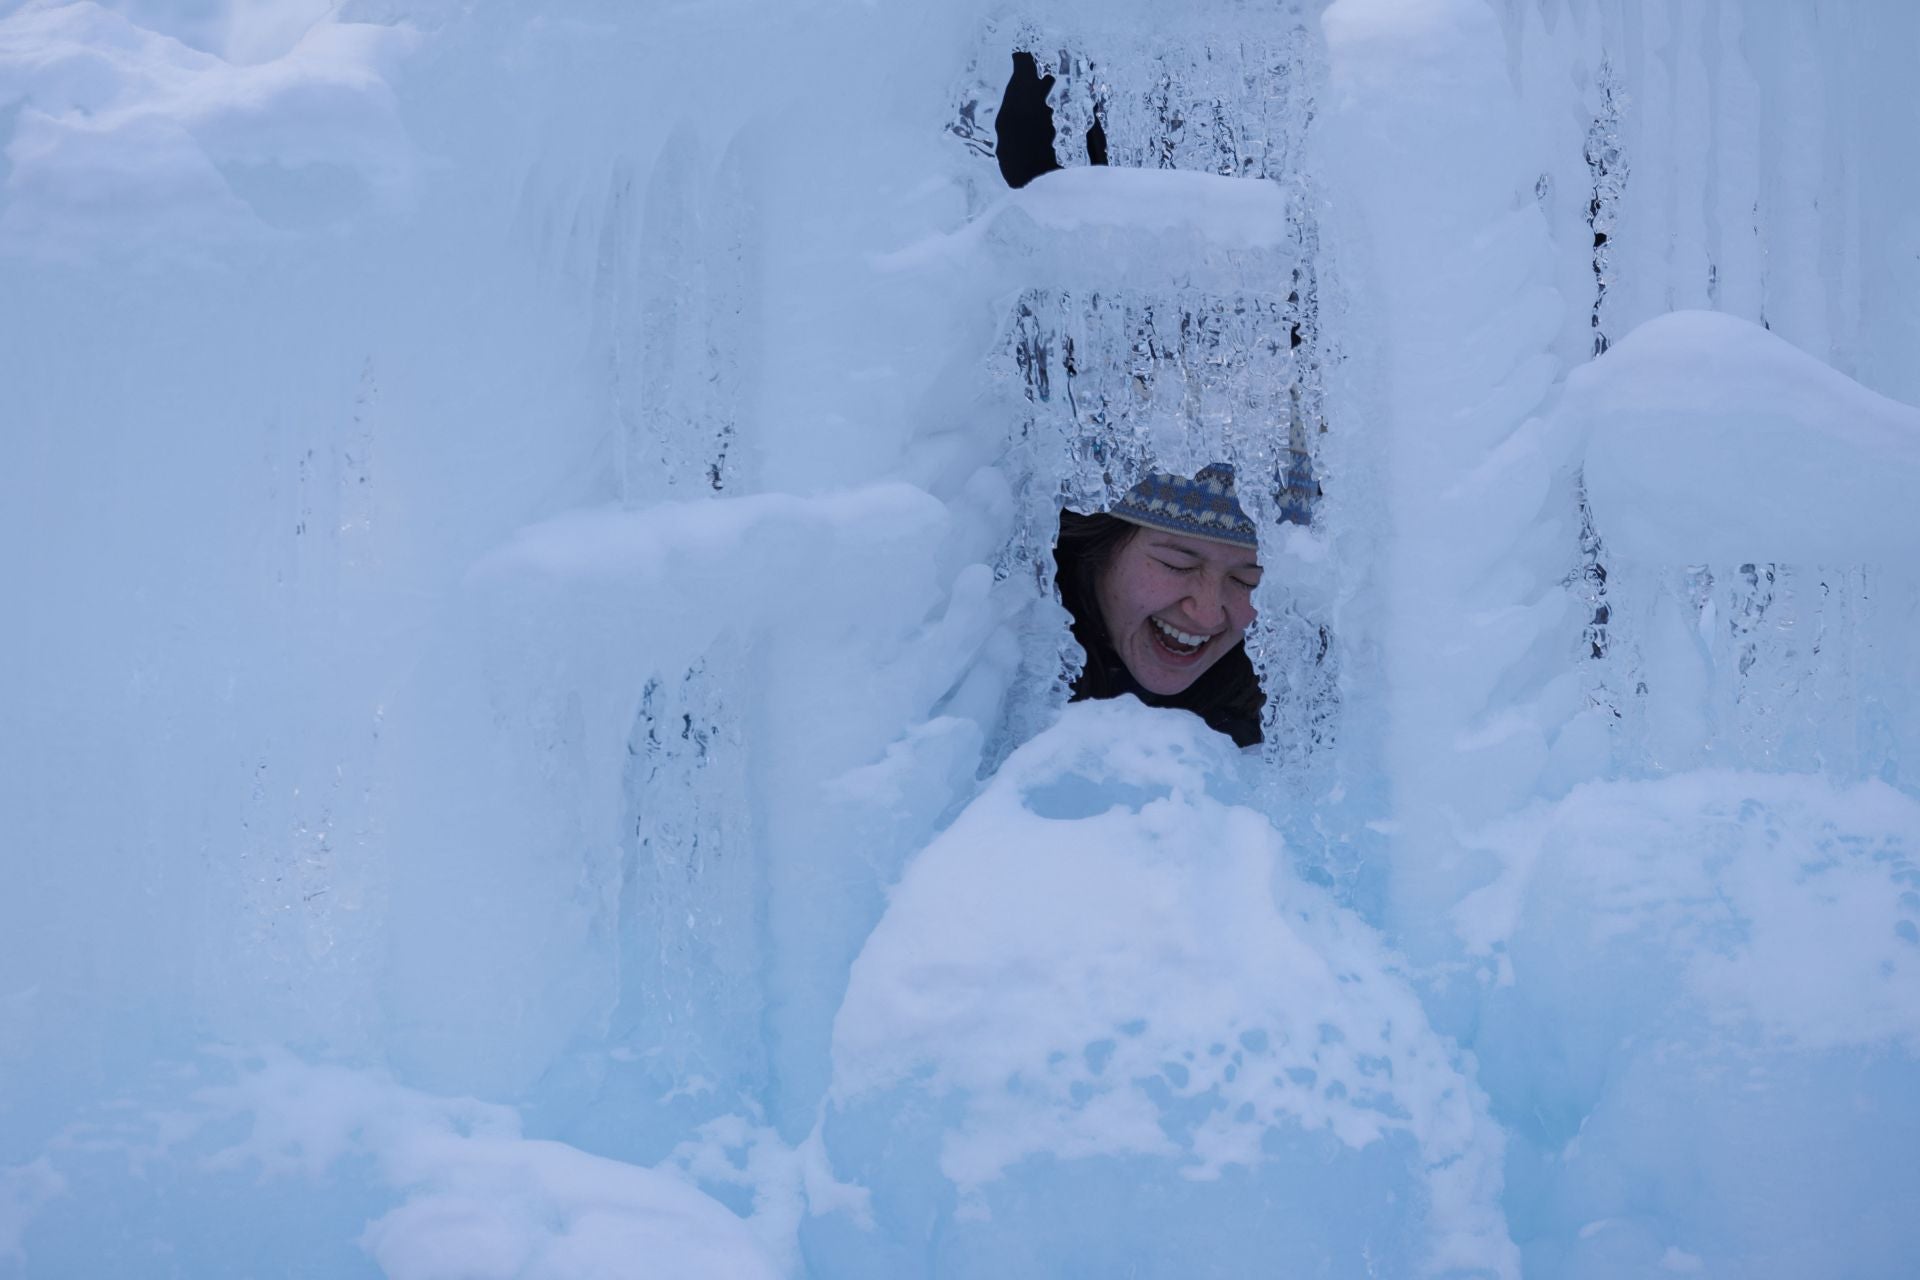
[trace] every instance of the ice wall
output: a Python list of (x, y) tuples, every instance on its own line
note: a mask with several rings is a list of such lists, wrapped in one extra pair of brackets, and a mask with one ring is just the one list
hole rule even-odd
[[(1884, 1213), (1915, 1119), (1893, 1081), (1910, 1073), (1916, 986), (1905, 908), (1915, 816), (1869, 792), (1798, 792), (1799, 781), (1689, 772), (1711, 766), (1821, 773), (1841, 788), (1865, 778), (1902, 782), (1914, 583), (1901, 552), (1913, 530), (1889, 491), (1912, 465), (1913, 412), (1850, 380), (1905, 376), (1851, 355), (1865, 325), (1911, 329), (1859, 300), (1856, 256), (1889, 252), (1861, 212), (1850, 158), (1911, 126), (1873, 108), (1894, 78), (1861, 33), (1900, 31), (1906, 19), (1859, 6), (1820, 6), (1777, 26), (1747, 6), (1511, 5), (1498, 38), (1474, 5), (1444, 28), (1388, 23), (1370, 6), (1327, 12), (1335, 84), (1352, 86), (1347, 156), (1382, 162), (1352, 184), (1372, 225), (1397, 228), (1369, 243), (1384, 288), (1364, 290), (1392, 378), (1370, 396), (1390, 437), (1384, 475), (1415, 536), (1386, 546), (1381, 609), (1397, 840), (1387, 920), (1412, 955), (1428, 957), (1428, 1012), (1471, 1046), (1510, 1137), (1506, 1207), (1529, 1274), (1892, 1272), (1908, 1238)], [(1517, 860), (1489, 816), (1519, 808), (1550, 824)], [(1818, 1165), (1814, 1202), (1767, 1211), (1768, 1185)], [(1393, 184), (1420, 172), (1458, 197), (1408, 203)], [(1836, 1024), (1791, 1003), (1790, 990), (1819, 991), (1843, 1013)], [(1595, 821), (1594, 802), (1651, 818), (1630, 832)], [(1698, 966), (1770, 976), (1736, 990)], [(1860, 1119), (1828, 1109), (1834, 1090), (1852, 1090)], [(1605, 801), (1578, 783), (1617, 777)], [(1520, 862), (1549, 877), (1518, 889)], [(1473, 145), (1507, 128), (1497, 155)], [(1443, 34), (1465, 43), (1429, 60)], [(1386, 82), (1432, 94), (1402, 101)]]
[[(1510, 56), (1522, 85), (1581, 83), (1590, 114), (1536, 112), (1553, 164), (1543, 164), (1541, 192), (1567, 246), (1578, 244), (1582, 224), (1593, 233), (1590, 264), (1561, 254), (1562, 293), (1587, 314), (1593, 348), (1599, 351), (1651, 318), (1676, 309), (1710, 309), (1757, 323), (1871, 389), (1913, 403), (1906, 360), (1893, 348), (1913, 330), (1909, 176), (1881, 153), (1915, 127), (1895, 69), (1913, 42), (1912, 15), (1891, 5), (1806, 6), (1778, 17), (1743, 5), (1707, 5), (1684, 13), (1661, 6), (1508, 6), (1503, 14)], [(1609, 531), (1585, 511), (1582, 531), (1590, 699), (1617, 720), (1615, 762), (1631, 769), (1684, 764), (1649, 744), (1647, 724), (1664, 714), (1639, 691), (1651, 688), (1639, 637), (1656, 613), (1692, 614), (1705, 605), (1738, 634), (1721, 646), (1708, 679), (1720, 708), (1718, 758), (1794, 769), (1833, 768), (1858, 776), (1884, 772), (1907, 753), (1885, 748), (1890, 721), (1856, 732), (1822, 733), (1836, 687), (1906, 651), (1872, 634), (1883, 622), (1898, 630), (1912, 600), (1901, 574), (1862, 581), (1857, 568), (1808, 544), (1792, 558), (1759, 546), (1706, 559), (1669, 558), (1609, 573)], [(1828, 486), (1811, 473), (1795, 490), (1820, 495)], [(1873, 695), (1843, 694), (1874, 719)]]
[[(428, 1), (180, 7), (37, 2), (0, 16), (0, 534), (0, 812), (0, 1274), (129, 1273), (168, 1248), (187, 1274), (308, 1265), (314, 1274), (617, 1274), (628, 1265), (787, 1275), (1253, 1271), (1279, 1257), (1336, 1274), (1894, 1274), (1910, 1254), (1916, 1036), (1913, 775), (1915, 409), (1914, 15), (1896, 3), (1340, 0), (1253, 14), (1240, 7), (708, 5), (636, 15), (613, 3), (467, 8)], [(1148, 463), (1238, 462), (1269, 565), (1253, 647), (1271, 696), (1266, 749), (1241, 759), (1175, 717), (1061, 704), (1074, 653), (1048, 585), (1058, 505), (1103, 503)], [(1012, 53), (1051, 77), (1057, 170), (1010, 192), (994, 161)]]

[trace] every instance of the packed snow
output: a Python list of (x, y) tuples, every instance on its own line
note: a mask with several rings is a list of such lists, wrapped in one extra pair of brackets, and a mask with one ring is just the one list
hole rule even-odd
[[(376, 1073), (306, 1063), (278, 1049), (256, 1053), (223, 1053), (171, 1066), (167, 1092), (119, 1099), (63, 1128), (49, 1144), (53, 1169), (13, 1197), (48, 1220), (50, 1243), (41, 1257), (23, 1254), (14, 1231), (13, 1260), (49, 1274), (143, 1273), (218, 1274), (258, 1267), (311, 1266), (315, 1273), (354, 1273), (371, 1263), (387, 1276), (416, 1280), (463, 1277), (733, 1276), (770, 1279), (783, 1273), (740, 1218), (675, 1175), (597, 1157), (562, 1144), (525, 1137), (510, 1107), (420, 1094)], [(155, 1189), (136, 1186), (157, 1176), (196, 1202), (160, 1235), (152, 1235)], [(370, 1192), (385, 1208), (368, 1221), (357, 1217)]]
[(366, 205), (403, 200), (413, 160), (387, 79), (415, 44), (416, 34), (403, 25), (305, 20), (276, 41), (271, 22), (253, 22), (240, 7), (220, 53), (201, 49), (99, 3), (21, 5), (0, 23), (0, 100), (12, 105), (0, 239), (9, 252), (89, 260), (102, 255), (230, 255), (236, 245), (282, 232), (328, 230)]
[[(1035, 1276), (1894, 1277), (1920, 1252), (1920, 687), (1920, 224), (1911, 69), (1920, 13), (1901, 3), (1649, 6), (1614, 0), (1306, 0), (1271, 10), (1054, 0), (1024, 6), (453, 4), (444, 0), (24, 1), (0, 20), (0, 871), (0, 1276), (779, 1277)], [(1058, 511), (1113, 501), (1145, 467), (1235, 463), (1267, 566), (1248, 643), (1268, 694), (1264, 745), (1241, 751), (1187, 713), (1065, 698), (1079, 655), (1051, 586)], [(1007, 89), (1019, 53), (1048, 81), (1054, 169), (1009, 190), (995, 153), (1041, 137)]]
[[(983, 792), (907, 869), (854, 967), (837, 1022), (825, 1147), (837, 1166), (872, 1188), (881, 1235), (822, 1229), (813, 1253), (831, 1274), (1038, 1276), (1143, 1266), (1157, 1273), (1232, 1273), (1254, 1255), (1287, 1272), (1363, 1273), (1370, 1257), (1396, 1256), (1436, 1273), (1515, 1275), (1517, 1261), (1497, 1208), (1502, 1140), (1452, 1046), (1434, 1035), (1392, 953), (1365, 923), (1289, 871), (1278, 832), (1244, 801), (1255, 792), (1231, 744), (1185, 712), (1146, 709), (1131, 701), (1081, 704), (1007, 760)], [(949, 1184), (931, 1199), (915, 1168), (932, 1151)], [(893, 1242), (926, 1231), (931, 1255), (910, 1262)], [(1242, 1224), (1222, 1239), (1218, 1213)]]
[(1609, 543), (1620, 555), (1645, 563), (1774, 562), (1905, 565), (1920, 555), (1920, 525), (1908, 496), (1920, 490), (1920, 411), (1874, 393), (1752, 323), (1713, 312), (1675, 312), (1640, 325), (1602, 357), (1570, 374), (1562, 413), (1590, 436), (1584, 450), (1586, 483), (1596, 520), (1616, 531)]

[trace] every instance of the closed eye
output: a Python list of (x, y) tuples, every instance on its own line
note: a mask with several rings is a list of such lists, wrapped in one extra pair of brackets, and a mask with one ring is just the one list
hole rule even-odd
[(1199, 566), (1194, 564), (1177, 564), (1156, 558), (1156, 562), (1172, 572), (1184, 574), (1196, 571)]

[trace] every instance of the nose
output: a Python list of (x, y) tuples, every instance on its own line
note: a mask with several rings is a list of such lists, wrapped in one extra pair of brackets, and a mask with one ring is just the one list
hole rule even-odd
[(1186, 602), (1189, 614), (1199, 625), (1198, 629), (1209, 632), (1217, 631), (1228, 623), (1227, 588), (1223, 581), (1210, 575), (1201, 575), (1202, 580), (1196, 583)]

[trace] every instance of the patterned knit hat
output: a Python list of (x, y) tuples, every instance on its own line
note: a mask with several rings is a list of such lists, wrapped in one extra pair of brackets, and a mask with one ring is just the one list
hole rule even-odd
[(1108, 514), (1135, 524), (1258, 550), (1257, 530), (1236, 499), (1233, 467), (1218, 463), (1202, 468), (1192, 479), (1167, 473), (1149, 472)]

